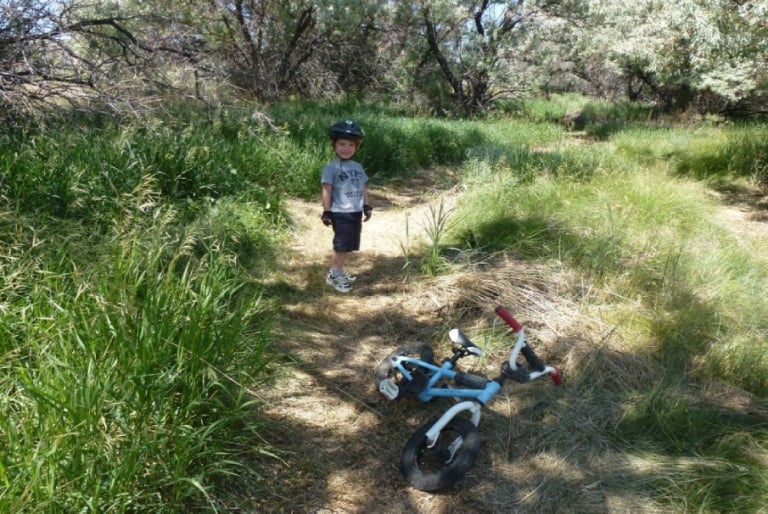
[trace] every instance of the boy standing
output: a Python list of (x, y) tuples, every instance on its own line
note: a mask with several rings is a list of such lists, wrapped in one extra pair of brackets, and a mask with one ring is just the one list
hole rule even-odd
[(323, 168), (321, 181), (323, 211), (321, 219), (325, 226), (332, 226), (334, 232), (333, 243), (333, 253), (328, 273), (325, 282), (343, 294), (352, 290), (350, 283), (357, 278), (343, 269), (350, 252), (359, 251), (362, 222), (370, 219), (373, 210), (369, 203), (367, 183), (368, 178), (362, 166), (353, 159), (364, 137), (364, 130), (352, 120), (342, 120), (329, 127), (329, 135), (336, 157)]

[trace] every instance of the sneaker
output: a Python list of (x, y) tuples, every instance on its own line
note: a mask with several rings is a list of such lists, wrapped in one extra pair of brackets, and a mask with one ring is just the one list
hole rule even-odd
[(344, 293), (350, 292), (352, 288), (351, 287), (347, 279), (343, 274), (335, 278), (331, 276), (330, 271), (326, 277), (326, 283), (334, 288), (338, 291)]
[(357, 280), (357, 276), (355, 275), (349, 274), (346, 270), (342, 270), (342, 272), (341, 272), (343, 277), (346, 278), (347, 282), (353, 282)]

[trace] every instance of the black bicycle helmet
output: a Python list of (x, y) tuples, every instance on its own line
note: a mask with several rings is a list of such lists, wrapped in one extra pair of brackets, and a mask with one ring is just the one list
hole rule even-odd
[(357, 141), (362, 141), (365, 136), (363, 129), (356, 122), (347, 119), (339, 121), (330, 126), (329, 133), (330, 138), (334, 140), (341, 138)]

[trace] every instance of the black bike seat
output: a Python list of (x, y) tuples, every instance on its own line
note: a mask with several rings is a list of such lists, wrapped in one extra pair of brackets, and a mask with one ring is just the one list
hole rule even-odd
[(463, 347), (470, 353), (476, 356), (482, 356), (483, 352), (481, 348), (480, 348), (472, 342), (458, 329), (452, 329), (449, 333), (449, 337), (453, 343), (459, 344)]

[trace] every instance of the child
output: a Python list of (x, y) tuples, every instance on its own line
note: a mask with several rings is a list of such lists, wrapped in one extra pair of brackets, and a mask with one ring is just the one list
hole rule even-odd
[(353, 159), (364, 137), (364, 130), (352, 120), (342, 120), (332, 125), (329, 129), (331, 144), (336, 156), (322, 169), (322, 196), (323, 212), (321, 218), (324, 225), (333, 227), (333, 253), (328, 273), (325, 282), (343, 294), (352, 290), (350, 283), (357, 278), (347, 273), (344, 267), (350, 252), (359, 250), (362, 221), (368, 221), (372, 213), (372, 208), (369, 203), (367, 183), (368, 178), (362, 166)]

